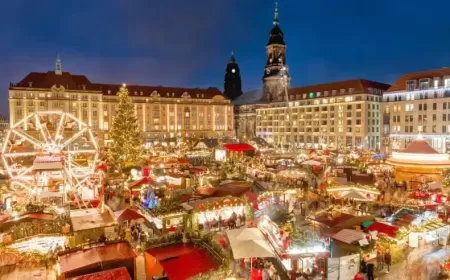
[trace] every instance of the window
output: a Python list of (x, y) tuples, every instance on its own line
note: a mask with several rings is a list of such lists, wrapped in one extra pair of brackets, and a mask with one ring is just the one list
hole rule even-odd
[(450, 88), (450, 78), (446, 78), (445, 81), (445, 86), (446, 88)]
[(438, 88), (439, 86), (439, 78), (436, 78), (434, 81), (434, 88)]
[(422, 111), (422, 104), (419, 104), (419, 111)]
[(109, 123), (108, 122), (104, 122), (103, 129), (105, 130), (109, 130)]
[(433, 103), (433, 110), (436, 110), (437, 108), (437, 103)]
[(446, 119), (447, 115), (445, 114), (442, 115), (442, 120), (445, 121), (446, 121)]
[(447, 131), (447, 126), (443, 125), (442, 128), (442, 133), (446, 133)]
[(414, 91), (416, 86), (416, 81), (414, 80), (409, 80), (411, 81), (407, 81), (407, 90), (410, 91)]
[(419, 88), (422, 90), (428, 89), (429, 87), (429, 79), (420, 79), (419, 84)]

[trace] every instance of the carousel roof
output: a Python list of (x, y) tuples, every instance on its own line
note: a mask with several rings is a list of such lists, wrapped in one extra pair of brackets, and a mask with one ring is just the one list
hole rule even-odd
[(387, 162), (393, 165), (402, 166), (419, 166), (427, 168), (432, 167), (439, 167), (443, 168), (446, 167), (450, 167), (450, 162), (448, 154), (442, 154), (438, 152), (434, 149), (423, 139), (417, 139), (412, 142), (404, 149), (399, 152), (393, 152), (391, 157), (389, 158)]
[(408, 145), (405, 149), (401, 150), (401, 153), (405, 153), (422, 154), (440, 154), (436, 150), (431, 147), (424, 139), (416, 139)]

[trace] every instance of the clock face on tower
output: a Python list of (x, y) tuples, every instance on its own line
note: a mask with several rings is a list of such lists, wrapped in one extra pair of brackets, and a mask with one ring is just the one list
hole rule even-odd
[(231, 72), (234, 73), (235, 73), (235, 69), (232, 69)]
[(266, 73), (269, 74), (270, 72), (269, 68), (268, 70), (267, 68)]

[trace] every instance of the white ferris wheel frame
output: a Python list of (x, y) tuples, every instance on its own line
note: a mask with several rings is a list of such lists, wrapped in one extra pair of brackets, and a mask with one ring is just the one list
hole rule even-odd
[[(72, 188), (77, 189), (86, 183), (89, 184), (90, 177), (95, 174), (96, 163), (99, 157), (99, 149), (93, 133), (90, 127), (72, 114), (60, 111), (38, 111), (27, 116), (12, 126), (8, 131), (3, 144), (1, 159), (13, 185), (14, 183), (30, 191), (34, 191), (33, 179), (26, 179), (25, 175), (33, 176), (33, 166), (29, 167), (22, 167), (18, 173), (14, 174), (11, 169), (11, 164), (7, 162), (6, 158), (10, 158), (30, 156), (36, 156), (41, 152), (35, 151), (40, 149), (47, 149), (47, 153), (49, 148), (57, 149), (57, 152), (62, 154), (64, 161), (62, 175), (64, 182)], [(15, 135), (32, 144), (36, 149), (32, 152), (18, 153), (6, 151), (8, 150), (10, 138)], [(89, 133), (89, 139), (87, 140), (93, 144), (94, 149), (80, 149), (72, 151), (62, 150), (85, 133)], [(55, 115), (60, 117), (55, 133), (54, 140), (49, 132), (47, 127), (41, 123), (40, 116), (51, 116)], [(68, 139), (63, 141), (62, 133), (64, 130), (64, 120), (74, 121), (79, 128), (77, 132)], [(82, 167), (74, 163), (72, 157), (78, 154), (93, 154), (94, 158), (91, 165), (87, 167)], [(34, 121), (37, 129), (44, 140), (39, 140), (30, 135), (24, 130), (20, 128), (30, 121)], [(68, 189), (64, 185), (65, 193)]]

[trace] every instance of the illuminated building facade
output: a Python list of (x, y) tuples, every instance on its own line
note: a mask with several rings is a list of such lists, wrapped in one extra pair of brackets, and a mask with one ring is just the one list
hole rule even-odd
[[(218, 88), (181, 88), (154, 86), (127, 85), (129, 93), (135, 104), (135, 111), (140, 123), (143, 137), (151, 137), (157, 139), (180, 137), (221, 137), (234, 135), (233, 108), (229, 99), (225, 97)], [(118, 101), (117, 93), (121, 85), (92, 83), (86, 76), (73, 74), (62, 71), (61, 61), (57, 59), (55, 71), (43, 73), (32, 72), (21, 81), (16, 84), (10, 84), (9, 91), (10, 124), (13, 125), (31, 113), (39, 111), (60, 111), (69, 112), (90, 126), (101, 140), (108, 140), (108, 131), (112, 123)], [(25, 124), (24, 129), (31, 129)]]
[[(350, 80), (288, 89), (288, 102), (282, 97), (280, 102), (275, 101), (256, 109), (256, 135), (264, 138), (277, 145), (288, 146), (292, 143), (298, 147), (322, 147), (327, 146), (336, 148), (349, 147), (375, 149), (379, 148), (380, 138), (380, 114), (382, 93), (389, 88), (390, 85), (361, 79)], [(292, 125), (289, 120), (289, 116), (292, 116)]]
[(383, 121), (382, 128), (383, 140), (382, 142), (383, 146), (382, 151), (388, 152), (400, 150), (406, 147), (420, 135), (437, 151), (444, 154), (450, 150), (450, 69), (445, 69), (406, 74), (402, 76), (394, 83), (390, 89), (383, 94), (382, 113)]

